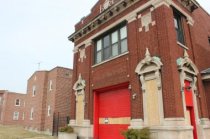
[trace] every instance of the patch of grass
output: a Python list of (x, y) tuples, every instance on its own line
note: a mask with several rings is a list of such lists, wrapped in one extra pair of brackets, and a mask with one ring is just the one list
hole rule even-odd
[(33, 132), (28, 131), (21, 127), (17, 126), (8, 126), (0, 125), (0, 139), (56, 139), (56, 138), (51, 136), (40, 134)]

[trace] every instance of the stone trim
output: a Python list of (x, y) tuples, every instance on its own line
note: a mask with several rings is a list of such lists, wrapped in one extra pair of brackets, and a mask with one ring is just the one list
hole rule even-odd
[(148, 32), (149, 31), (149, 27), (150, 23), (152, 26), (156, 25), (156, 23), (153, 19), (152, 21), (152, 11), (154, 11), (154, 8), (153, 7), (149, 9), (151, 10), (147, 13), (143, 15), (140, 14), (138, 17), (141, 21), (141, 27), (139, 28), (139, 32), (142, 32), (144, 26), (145, 29), (145, 32)]
[(140, 61), (135, 70), (136, 73), (138, 73), (138, 75), (141, 75), (145, 73), (150, 72), (150, 70), (148, 70), (146, 71), (142, 70), (142, 67), (146, 65), (148, 65), (152, 63), (153, 63), (157, 66), (152, 69), (151, 70), (154, 71), (161, 69), (162, 64), (163, 65), (161, 61), (160, 62), (160, 58), (155, 56), (151, 57), (150, 53), (148, 49), (148, 47), (146, 50), (145, 57), (144, 59)]
[[(105, 23), (109, 20), (110, 20), (114, 17), (119, 14), (127, 8), (141, 0), (122, 0), (110, 6), (108, 8), (97, 17), (94, 20), (90, 21), (90, 23), (81, 29), (69, 36), (69, 40), (73, 41), (77, 40), (81, 37), (84, 36), (93, 30), (94, 30), (99, 26), (104, 23)], [(184, 15), (186, 15), (187, 19), (189, 19), (189, 24), (193, 25), (193, 23), (191, 19), (186, 12), (185, 12), (180, 8), (171, 0), (151, 0), (147, 3), (153, 3), (149, 6), (153, 5), (156, 8), (161, 7), (159, 6), (165, 5), (169, 7), (172, 5), (181, 11)], [(193, 0), (185, 0), (184, 2), (182, 1), (177, 1), (180, 3), (187, 9), (191, 12), (200, 6)]]
[(177, 44), (183, 48), (187, 50), (189, 50), (189, 48), (183, 44), (177, 41)]
[[(81, 74), (80, 72), (78, 79), (74, 85), (73, 88), (74, 92), (75, 90), (76, 102), (76, 118), (75, 123), (71, 123), (69, 124), (81, 125), (81, 124), (83, 125), (84, 120), (84, 116), (85, 110), (84, 109), (86, 104), (85, 99), (85, 87), (86, 85), (85, 80), (82, 79)], [(73, 122), (75, 121), (71, 121), (69, 122)]]
[(113, 57), (104, 61), (99, 63), (92, 66), (92, 68), (96, 67), (108, 62), (123, 56), (128, 54), (130, 52), (126, 51), (128, 52), (125, 52), (119, 55)]
[(168, 7), (170, 7), (171, 3), (172, 5), (172, 0), (155, 0), (157, 1), (153, 1), (152, 5), (156, 8), (160, 7), (160, 6), (164, 5)]
[(144, 120), (144, 125), (146, 125), (148, 124), (147, 107), (146, 108), (147, 101), (146, 96), (147, 98), (146, 85), (146, 81), (149, 80), (156, 79), (158, 92), (158, 100), (159, 108), (158, 108), (160, 119), (160, 124), (161, 126), (164, 122), (163, 102), (162, 91), (161, 79), (160, 70), (162, 65), (163, 65), (160, 59), (160, 58), (153, 56), (152, 58), (148, 49), (148, 48), (146, 49), (145, 57), (144, 59), (140, 61), (136, 68), (135, 72), (140, 76), (140, 81), (142, 85), (143, 98), (143, 102)]
[(81, 37), (84, 36), (90, 32), (94, 30), (99, 26), (102, 24), (106, 23), (108, 21), (114, 17), (119, 14), (126, 9), (131, 6), (138, 2), (140, 0), (120, 0), (120, 1), (110, 6), (103, 12), (97, 17), (91, 21), (90, 22), (90, 23), (86, 25), (86, 26), (69, 36), (68, 39), (72, 41), (79, 40), (77, 39)]
[(136, 20), (137, 18), (137, 14), (135, 12), (132, 16), (131, 14), (129, 17), (128, 16), (126, 20), (128, 21), (128, 24)]
[(84, 59), (86, 59), (86, 53), (85, 48), (79, 48), (79, 57), (78, 61), (83, 63)]
[(185, 97), (184, 89), (185, 85), (184, 81), (187, 80), (191, 82), (192, 91), (193, 97), (194, 110), (195, 116), (196, 125), (198, 129), (197, 132), (199, 136), (200, 132), (199, 127), (201, 123), (201, 122), (199, 118), (198, 110), (197, 97), (198, 97), (197, 90), (197, 80), (198, 70), (196, 66), (191, 59), (190, 59), (188, 54), (186, 50), (184, 50), (184, 56), (178, 59), (177, 60), (178, 69), (180, 73), (180, 78), (181, 88), (182, 98), (185, 121), (186, 125), (187, 123), (186, 117), (187, 117)]
[(74, 83), (73, 89), (75, 92), (76, 97), (78, 95), (82, 95), (86, 92), (84, 90), (86, 85), (85, 80), (82, 79), (81, 74), (80, 72), (78, 79), (75, 84)]
[(202, 75), (202, 80), (206, 81), (210, 80), (210, 74), (204, 74), (206, 75)]
[(130, 124), (131, 125), (127, 128), (132, 129), (139, 129), (143, 128), (143, 119), (131, 119)]
[[(134, 15), (136, 15), (142, 11), (148, 8), (150, 8), (150, 11), (154, 10), (154, 9), (159, 7), (163, 5), (169, 5), (168, 7), (172, 6), (174, 7), (184, 15), (187, 17), (188, 24), (192, 25), (194, 24), (194, 20), (193, 19), (189, 14), (184, 11), (177, 5), (171, 0), (151, 0), (149, 1), (143, 5), (134, 10), (118, 20), (105, 28), (93, 35), (84, 41), (75, 46), (73, 52), (76, 53), (78, 52), (78, 48), (83, 45), (85, 44), (89, 44), (87, 43), (90, 42), (96, 37), (102, 34), (108, 30), (112, 28), (122, 22), (126, 20), (130, 22), (129, 23), (135, 20), (135, 19)], [(153, 22), (152, 25), (154, 25), (157, 23)], [(142, 16), (140, 15), (137, 17), (139, 18)], [(72, 37), (74, 36), (70, 36), (69, 39)], [(138, 1), (140, 0), (136, 0), (136, 2)], [(134, 17), (134, 18), (130, 18), (130, 17)], [(153, 6), (154, 8), (150, 7)], [(141, 31), (141, 29), (138, 30)]]

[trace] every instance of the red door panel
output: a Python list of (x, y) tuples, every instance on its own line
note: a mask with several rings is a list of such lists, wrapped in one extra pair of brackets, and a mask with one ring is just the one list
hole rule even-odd
[(195, 115), (193, 101), (193, 95), (192, 88), (190, 86), (190, 81), (185, 80), (185, 91), (184, 89), (185, 96), (185, 100), (187, 109), (190, 113), (190, 120), (191, 124), (193, 127), (193, 133), (194, 139), (197, 139), (197, 133), (196, 126)]
[(190, 86), (190, 82), (189, 81), (185, 81), (185, 91), (184, 89), (185, 94), (185, 98), (186, 106), (191, 106), (192, 108), (193, 104), (193, 101), (192, 90)]
[[(126, 118), (130, 117), (130, 94), (128, 90), (129, 89), (122, 89), (118, 90), (114, 90), (101, 93), (95, 93), (97, 94), (97, 98), (95, 95), (95, 102), (98, 103), (98, 113), (97, 115), (95, 112), (96, 117), (98, 115), (98, 117), (96, 121), (94, 122), (98, 122), (100, 118), (101, 119), (105, 119), (106, 118), (111, 119)], [(116, 124), (112, 123), (110, 119), (110, 122), (108, 123), (98, 123), (98, 125), (96, 123), (95, 128), (99, 128), (97, 129), (99, 130), (95, 129), (95, 138), (104, 139), (124, 139), (124, 138), (121, 134), (122, 131), (127, 129), (129, 125), (129, 124), (122, 123)], [(94, 111), (97, 112), (97, 110)]]
[(196, 124), (194, 111), (193, 107), (187, 107), (187, 110), (191, 111), (190, 112), (190, 116), (191, 124), (193, 127), (193, 133), (194, 139), (197, 139), (197, 135)]
[(99, 96), (99, 117), (105, 117), (109, 116), (114, 117), (130, 117), (130, 97), (129, 93), (127, 89), (122, 89), (124, 90), (108, 91), (110, 92), (100, 93)]
[(99, 125), (99, 139), (125, 139), (121, 134), (121, 132), (129, 128), (127, 127), (130, 125)]

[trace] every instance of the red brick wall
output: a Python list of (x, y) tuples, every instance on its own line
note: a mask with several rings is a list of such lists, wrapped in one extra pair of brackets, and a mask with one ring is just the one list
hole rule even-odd
[[(66, 68), (58, 67), (57, 67), (49, 71), (41, 71), (35, 72), (32, 76), (28, 81), (27, 97), (26, 118), (25, 127), (30, 128), (34, 130), (45, 131), (52, 131), (53, 123), (53, 114), (59, 112), (61, 116), (66, 117), (70, 115), (70, 106), (69, 108), (70, 102), (71, 81), (72, 79), (72, 70)], [(32, 106), (34, 109), (34, 119), (30, 121), (30, 113)], [(34, 84), (37, 88), (36, 94), (33, 98), (32, 93), (32, 89)], [(48, 105), (49, 105), (51, 109), (51, 113), (48, 117)], [(50, 79), (52, 82), (52, 89), (50, 92)]]
[[(26, 103), (26, 118), (25, 116), (26, 121), (25, 126), (29, 128), (40, 130), (43, 130), (44, 126), (44, 120), (46, 108), (46, 93), (47, 85), (46, 87), (47, 79), (47, 71), (37, 71), (39, 72), (35, 72), (32, 77), (28, 80), (27, 92)], [(33, 120), (30, 120), (30, 116), (31, 108), (34, 108), (34, 113)], [(34, 96), (32, 96), (32, 90), (34, 84), (36, 87), (36, 95)], [(36, 77), (36, 81), (35, 79)]]
[[(25, 111), (25, 104), (24, 106), (25, 100), (25, 94), (20, 94), (6, 91), (2, 91), (2, 93), (0, 93), (0, 97), (4, 98), (3, 99), (3, 104), (1, 105), (2, 109), (0, 108), (1, 114), (1, 118), (0, 123), (6, 125), (23, 125), (25, 121), (25, 119), (23, 119), (23, 114)], [(19, 115), (18, 120), (13, 120), (13, 116), (14, 112), (19, 112)], [(16, 106), (15, 103), (16, 99), (19, 99), (20, 101), (20, 106)]]
[(0, 89), (0, 100), (1, 98), (0, 103), (0, 123), (2, 123), (2, 119), (3, 111), (3, 101), (4, 91), (1, 91)]
[[(45, 119), (44, 130), (48, 130), (52, 131), (53, 122), (53, 118), (54, 108), (55, 110), (54, 106), (55, 102), (56, 84), (56, 80), (57, 70), (52, 70), (52, 71), (48, 73), (48, 77), (46, 81), (46, 98), (45, 113), (46, 113), (45, 115)], [(48, 116), (48, 104), (51, 108), (51, 112), (50, 116)], [(52, 90), (50, 90), (50, 79), (52, 82)]]
[(61, 118), (59, 127), (60, 126), (64, 126), (65, 125), (67, 121), (67, 117), (70, 117), (70, 95), (72, 88), (71, 89), (72, 81), (72, 70), (63, 68), (59, 68), (61, 69), (57, 69), (56, 86), (55, 102), (54, 106), (55, 108), (54, 110), (56, 113), (59, 112), (59, 117)]
[[(210, 22), (210, 18), (209, 14), (208, 14), (201, 9), (197, 9), (193, 14), (195, 21), (193, 28), (191, 28), (191, 32), (193, 39), (192, 37), (194, 56), (195, 60), (194, 61), (200, 72), (205, 69), (209, 68), (210, 67), (210, 63), (208, 58), (210, 54), (210, 45), (208, 41), (208, 36), (210, 36), (210, 24), (207, 24)], [(200, 97), (198, 99), (199, 105), (201, 106), (200, 109), (200, 116), (203, 117), (208, 117), (208, 113), (207, 108), (206, 96), (207, 92), (205, 93), (203, 82), (201, 81), (201, 77), (199, 73), (198, 80), (198, 88)]]
[[(53, 121), (53, 115), (56, 114), (56, 116), (59, 112), (59, 116), (64, 120), (61, 121), (66, 122), (66, 117), (70, 115), (70, 98), (71, 86), (72, 74), (72, 70), (65, 68), (55, 68), (48, 73), (47, 88), (46, 106), (45, 111), (46, 109), (45, 121), (45, 125), (44, 130), (48, 130), (52, 131)], [(50, 116), (46, 115), (48, 114), (48, 106), (49, 104), (51, 108), (51, 112)], [(51, 79), (52, 81), (52, 90), (50, 91), (49, 87), (49, 83)], [(62, 123), (61, 126), (63, 125)]]
[[(72, 70), (67, 68), (60, 67), (56, 67), (50, 71), (38, 71), (33, 74), (28, 80), (27, 90), (27, 94), (10, 93), (4, 90), (0, 90), (0, 95), (4, 102), (2, 105), (0, 103), (0, 113), (1, 115), (0, 124), (22, 125), (28, 128), (33, 130), (46, 131), (52, 131), (53, 121), (53, 116), (54, 112), (56, 113), (60, 112), (60, 117), (64, 117), (63, 124), (67, 122), (67, 115), (69, 118), (70, 112), (70, 95), (72, 84)], [(19, 120), (13, 120), (13, 112), (19, 112)], [(15, 106), (15, 101), (18, 97), (21, 101), (21, 106)], [(30, 119), (31, 108), (34, 108), (33, 120)], [(33, 86), (36, 86), (36, 92), (35, 96), (33, 96)], [(51, 108), (51, 112), (50, 116), (48, 116), (48, 104)], [(49, 83), (52, 79), (52, 90), (49, 89)], [(24, 111), (24, 121), (22, 119)], [(25, 106), (23, 105), (25, 101)]]

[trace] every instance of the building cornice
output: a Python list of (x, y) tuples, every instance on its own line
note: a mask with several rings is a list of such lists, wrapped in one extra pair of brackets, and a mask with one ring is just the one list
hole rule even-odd
[[(108, 8), (102, 12), (88, 24), (68, 37), (69, 40), (73, 42), (74, 42), (85, 36), (89, 33), (96, 29), (103, 24), (110, 20), (114, 17), (118, 15), (129, 7), (142, 0), (120, 0), (120, 1), (112, 5)], [(186, 16), (188, 23), (188, 24), (192, 25), (194, 24), (194, 20), (193, 19), (188, 13), (183, 10), (175, 3), (171, 0), (149, 0), (149, 1), (141, 6), (139, 7), (147, 7), (145, 8), (152, 6), (155, 8), (157, 8), (163, 5), (165, 5), (169, 7), (172, 6), (178, 10)], [(198, 8), (199, 4), (194, 0), (178, 0), (179, 4), (180, 3), (187, 9), (191, 12), (195, 9)], [(135, 17), (130, 18), (130, 16), (128, 22), (131, 22), (135, 20)], [(141, 8), (136, 8), (139, 9), (143, 9)], [(135, 9), (134, 11), (136, 11)], [(137, 12), (139, 12), (138, 10)], [(129, 15), (128, 13), (127, 15)], [(190, 7), (192, 8), (189, 8)]]
[(77, 40), (81, 37), (84, 36), (90, 32), (94, 30), (99, 26), (103, 24), (111, 19), (123, 11), (137, 2), (141, 0), (120, 0), (120, 1), (114, 4), (102, 12), (94, 19), (88, 24), (81, 29), (77, 31), (68, 37), (69, 40), (73, 42), (76, 40)]

